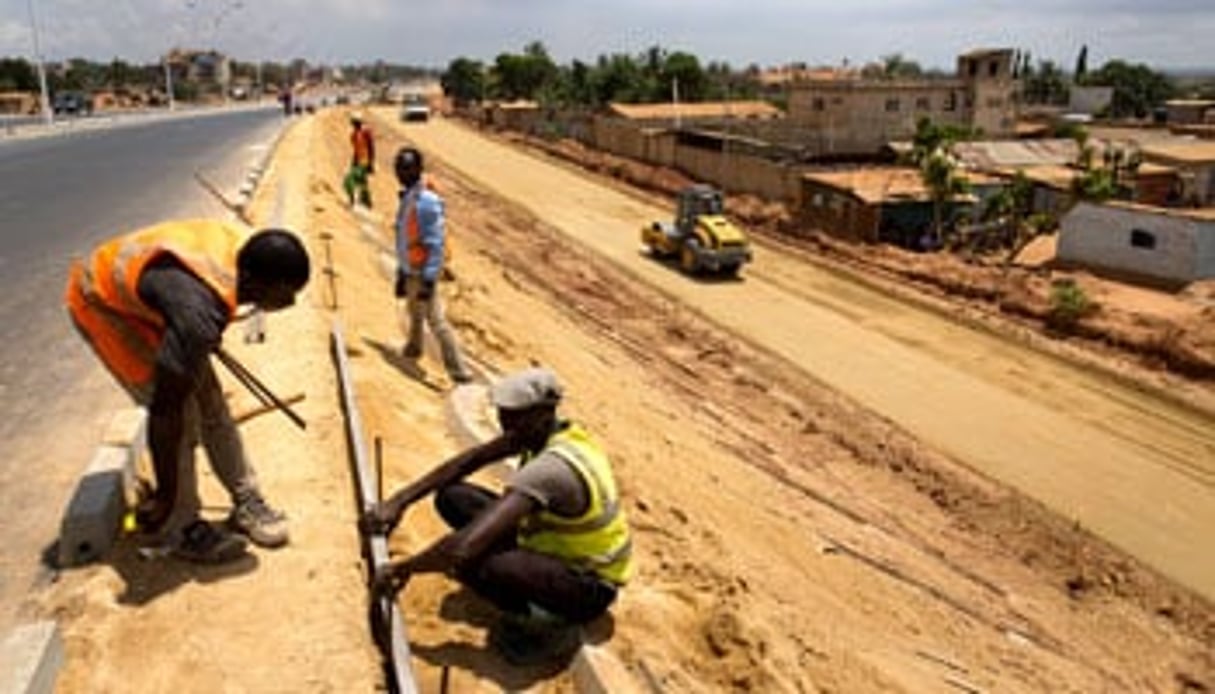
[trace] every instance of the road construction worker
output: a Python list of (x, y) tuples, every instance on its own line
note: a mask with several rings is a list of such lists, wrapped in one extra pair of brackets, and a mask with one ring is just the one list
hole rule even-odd
[(352, 129), (350, 139), (352, 150), (350, 166), (343, 182), (349, 205), (353, 207), (356, 201), (368, 208), (372, 207), (368, 176), (374, 173), (375, 152), (373, 135), (362, 113), (355, 111), (350, 118)]
[(423, 158), (421, 152), (411, 146), (398, 150), (394, 163), (395, 172), (401, 187), (400, 200), (394, 226), (398, 266), (394, 292), (396, 297), (406, 299), (407, 337), (402, 353), (406, 359), (416, 360), (423, 354), (423, 323), (427, 323), (439, 344), (444, 365), (450, 379), (456, 383), (470, 382), (472, 377), (445, 316), (436, 288), (444, 264), (446, 248), (444, 203), (441, 198), (423, 179)]
[[(391, 532), (409, 506), (434, 491), (436, 509), (453, 531), (414, 556), (388, 565), (374, 578), (374, 588), (384, 594), (399, 591), (414, 574), (446, 572), (502, 610), (502, 619), (490, 630), (490, 640), (511, 662), (525, 664), (570, 655), (579, 643), (579, 627), (605, 614), (632, 573), (630, 532), (609, 461), (599, 444), (582, 427), (556, 415), (562, 389), (553, 371), (545, 368), (529, 368), (495, 382), (489, 392), (502, 429), (501, 436), (456, 455), (367, 512), (360, 522), (364, 533)], [(464, 481), (466, 477), (489, 464), (519, 455), (519, 466), (506, 483), (503, 495)]]
[[(289, 306), (309, 278), (309, 259), (303, 244), (287, 230), (271, 229), (252, 233), (241, 227), (214, 220), (169, 221), (103, 242), (87, 258), (73, 262), (66, 291), (67, 308), (75, 327), (116, 380), (148, 413), (147, 436), (155, 477), (155, 489), (136, 511), (139, 527), (158, 536), (174, 555), (193, 562), (218, 563), (238, 558), (246, 552), (246, 538), (261, 547), (282, 547), (289, 539), (284, 515), (267, 505), (246, 455), (208, 355), (221, 345), (222, 334), (241, 304), (272, 312)], [(231, 496), (234, 505), (225, 526), (201, 520), (193, 450), (201, 441), (215, 474)]]

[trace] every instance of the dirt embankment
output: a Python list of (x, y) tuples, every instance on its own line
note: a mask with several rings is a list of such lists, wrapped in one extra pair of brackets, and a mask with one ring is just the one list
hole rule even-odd
[[(778, 358), (748, 345), (565, 242), (542, 222), (509, 202), (489, 197), (441, 165), (442, 152), (434, 152), (457, 246), (457, 281), (450, 312), (473, 353), (492, 363), (512, 363), (529, 354), (555, 365), (574, 384), (579, 414), (609, 432), (647, 568), (620, 608), (614, 644), (634, 663), (655, 663), (667, 683), (687, 683), (687, 678), (735, 689), (772, 689), (811, 681), (845, 688), (897, 688), (889, 669), (856, 654), (876, 647), (874, 630), (941, 635), (952, 619), (924, 613), (871, 622), (856, 613), (882, 608), (873, 574), (844, 587), (822, 574), (824, 557), (850, 557), (944, 609), (993, 628), (1001, 640), (1003, 626), (1021, 624), (1031, 639), (1089, 675), (1012, 674), (1020, 665), (993, 665), (996, 681), (1049, 690), (1052, 676), (1079, 688), (1148, 685), (1128, 673), (1115, 655), (1157, 628), (1197, 644), (1162, 681), (1207, 683), (1215, 672), (1215, 662), (1199, 654), (1215, 646), (1215, 618), (1210, 605), (1027, 498), (992, 484), (914, 442), (909, 436), (846, 399), (795, 373)], [(847, 638), (824, 634), (836, 600), (855, 607), (835, 625)], [(557, 312), (556, 324), (537, 314), (501, 310), (517, 301)], [(696, 648), (675, 646), (672, 625), (703, 640)], [(858, 527), (880, 539), (872, 544), (858, 540)], [(673, 608), (680, 602), (702, 612), (691, 616)], [(655, 180), (675, 191), (683, 182)], [(1097, 626), (1117, 614), (1118, 626)], [(570, 354), (594, 345), (595, 354)]]
[[(911, 282), (917, 288), (970, 304), (1030, 326), (1050, 336), (1080, 338), (1096, 349), (1136, 356), (1143, 365), (1202, 380), (1215, 380), (1215, 282), (1196, 283), (1182, 292), (1148, 291), (1127, 292), (1120, 283), (1081, 272), (1063, 272), (1042, 268), (1006, 267), (997, 259), (968, 260), (949, 254), (918, 254), (888, 246), (853, 244), (802, 226), (788, 206), (747, 195), (731, 196), (727, 205), (730, 214), (763, 236), (813, 251), (863, 271)], [(504, 132), (503, 138), (536, 148), (594, 172), (609, 176), (650, 192), (671, 196), (693, 181), (682, 173), (595, 150), (570, 140), (551, 141)], [(1090, 300), (1092, 309), (1061, 328), (1052, 294), (1058, 281), (1075, 282)]]

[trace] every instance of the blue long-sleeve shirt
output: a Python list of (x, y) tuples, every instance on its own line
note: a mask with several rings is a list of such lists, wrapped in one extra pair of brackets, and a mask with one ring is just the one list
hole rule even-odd
[[(445, 230), (444, 209), (442, 199), (434, 192), (425, 188), (424, 184), (420, 182), (402, 192), (395, 222), (395, 236), (398, 265), (407, 274), (419, 273), (424, 281), (437, 281), (441, 271), (444, 258)], [(416, 214), (418, 229), (418, 242), (426, 251), (425, 261), (420, 266), (410, 262), (408, 224), (410, 214)]]

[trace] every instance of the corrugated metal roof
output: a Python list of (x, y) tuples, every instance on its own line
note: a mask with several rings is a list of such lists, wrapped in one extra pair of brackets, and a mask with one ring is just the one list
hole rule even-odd
[(924, 185), (919, 171), (913, 168), (899, 167), (876, 167), (841, 171), (811, 172), (804, 174), (805, 179), (853, 194), (867, 204), (874, 204), (893, 199), (923, 201), (930, 199), (929, 193)]
[(729, 102), (703, 102), (672, 104), (668, 103), (654, 104), (635, 104), (613, 103), (609, 105), (609, 111), (615, 115), (628, 119), (640, 120), (653, 119), (669, 119), (673, 120), (677, 117), (686, 119), (705, 118), (774, 118), (782, 115), (782, 111), (769, 103), (762, 101), (731, 101)]
[(970, 169), (991, 171), (1013, 167), (1064, 165), (1075, 161), (1079, 153), (1078, 145), (1074, 139), (1041, 139), (1029, 140), (973, 141), (955, 143), (950, 150), (963, 166)]
[(1070, 187), (1072, 180), (1079, 174), (1078, 170), (1069, 166), (1051, 164), (1025, 167), (1009, 167), (1000, 169), (996, 171), (1011, 177), (1019, 173), (1023, 174), (1027, 179), (1033, 182), (1047, 185), (1060, 190), (1066, 190)]
[(1179, 162), (1192, 163), (1215, 163), (1215, 141), (1205, 140), (1197, 140), (1192, 142), (1158, 143), (1160, 142), (1145, 143), (1140, 147), (1144, 157), (1156, 157)]

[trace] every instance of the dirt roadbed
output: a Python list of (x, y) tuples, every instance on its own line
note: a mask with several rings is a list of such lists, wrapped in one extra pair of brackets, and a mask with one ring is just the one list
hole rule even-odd
[[(726, 331), (558, 234), (552, 226), (445, 165), (441, 148), (427, 153), (448, 209), (454, 280), (439, 285), (460, 340), (473, 357), (497, 373), (537, 362), (554, 367), (567, 386), (566, 412), (600, 437), (613, 459), (636, 536), (639, 578), (623, 592), (611, 622), (594, 635), (642, 681), (673, 691), (986, 691), (1200, 691), (1215, 688), (1215, 616), (1210, 605), (1032, 501), (963, 467), (775, 356)], [(459, 449), (445, 415), (446, 378), (432, 355), (417, 370), (397, 356), (403, 336), (380, 255), (396, 200), (389, 157), (418, 127), (377, 121), (381, 158), (372, 184), (379, 238), (367, 238), (340, 193), (348, 126), (341, 112), (326, 111), (295, 123), (284, 138), (253, 209), (261, 221), (280, 199), (317, 258), (326, 256), (320, 234), (331, 233), (338, 309), (328, 311), (328, 289), (319, 273), (300, 306), (272, 319), (266, 345), (230, 345), (260, 377), (283, 391), (302, 390), (309, 429), (301, 435), (282, 417), (261, 415), (241, 427), (270, 500), (285, 507), (293, 522), (293, 544), (229, 572), (138, 560), (128, 541), (103, 565), (65, 573), (40, 601), (64, 628), (69, 654), (61, 691), (373, 691), (380, 682), (368, 633), (349, 472), (327, 340), (332, 317), (343, 322), (368, 440), (381, 439), (388, 487), (402, 484)], [(564, 673), (511, 669), (484, 645), (489, 608), (442, 577), (413, 580), (401, 597), (422, 691), (436, 691), (446, 668), (452, 691), (571, 690)], [(395, 552), (414, 552), (442, 530), (430, 507), (418, 505), (392, 539)], [(487, 176), (511, 176), (511, 171), (485, 160)], [(213, 484), (205, 495), (220, 514), (223, 500)], [(248, 396), (232, 385), (234, 409)]]

